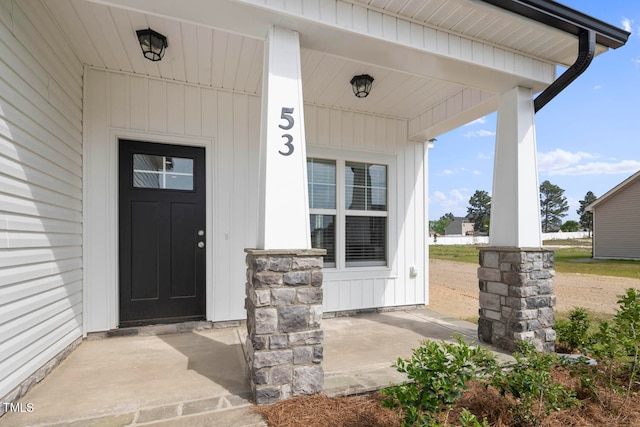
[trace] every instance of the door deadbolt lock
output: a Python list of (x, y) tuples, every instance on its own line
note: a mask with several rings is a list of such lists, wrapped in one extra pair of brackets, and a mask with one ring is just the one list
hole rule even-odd
[(203, 241), (201, 241), (197, 243), (198, 248), (204, 248), (205, 245)]
[(199, 235), (197, 236), (203, 236), (204, 234), (204, 230), (198, 230), (197, 234)]

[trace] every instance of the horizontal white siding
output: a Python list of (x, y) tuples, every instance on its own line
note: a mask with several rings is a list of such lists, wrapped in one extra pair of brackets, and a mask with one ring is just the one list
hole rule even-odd
[(82, 85), (83, 71), (82, 66), (39, 2), (22, 2), (5, 0), (0, 2), (0, 399), (82, 334)]
[(636, 179), (595, 207), (594, 212), (594, 258), (640, 259), (640, 211), (640, 179)]
[[(425, 202), (427, 165), (425, 159), (426, 144), (408, 141), (406, 121), (305, 105), (305, 125), (307, 137), (308, 154), (321, 153), (329, 157), (333, 155), (345, 159), (358, 160), (370, 156), (390, 159), (389, 172), (395, 176), (389, 176), (389, 202), (389, 268), (347, 268), (341, 271), (326, 269), (324, 276), (324, 285), (325, 292), (324, 311), (354, 310), (378, 307), (427, 303), (427, 288), (428, 272), (425, 260), (427, 247)], [(410, 277), (410, 267), (415, 267), (418, 276)]]

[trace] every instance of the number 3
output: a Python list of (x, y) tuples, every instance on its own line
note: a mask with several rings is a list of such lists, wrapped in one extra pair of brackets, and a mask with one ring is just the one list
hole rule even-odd
[(283, 134), (282, 137), (287, 139), (288, 140), (285, 144), (285, 145), (288, 149), (288, 151), (286, 152), (278, 151), (281, 155), (286, 156), (288, 156), (292, 154), (294, 150), (294, 147), (292, 143), (293, 139), (292, 135), (287, 134)]

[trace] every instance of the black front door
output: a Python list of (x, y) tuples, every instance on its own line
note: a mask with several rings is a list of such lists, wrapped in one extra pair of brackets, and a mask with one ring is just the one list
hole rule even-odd
[(180, 146), (119, 140), (119, 216), (120, 326), (127, 326), (204, 319), (205, 315), (206, 237), (205, 222), (206, 215), (205, 200), (205, 148)]

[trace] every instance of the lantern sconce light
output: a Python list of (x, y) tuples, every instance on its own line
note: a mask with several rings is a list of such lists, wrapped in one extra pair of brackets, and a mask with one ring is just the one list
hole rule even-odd
[(161, 60), (163, 57), (168, 44), (165, 36), (149, 28), (142, 30), (137, 30), (136, 32), (144, 57), (154, 62)]
[(363, 75), (359, 75), (352, 78), (350, 82), (352, 86), (355, 96), (359, 98), (363, 98), (368, 96), (371, 90), (372, 84), (374, 80), (369, 74), (365, 74)]

